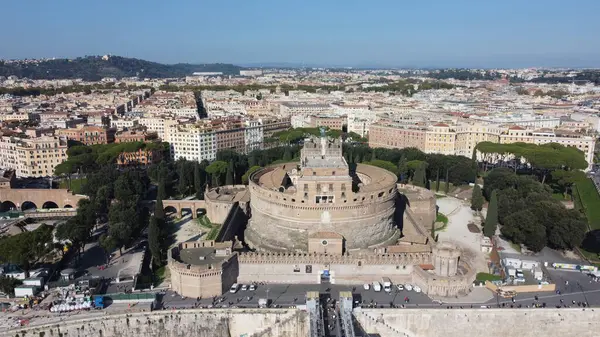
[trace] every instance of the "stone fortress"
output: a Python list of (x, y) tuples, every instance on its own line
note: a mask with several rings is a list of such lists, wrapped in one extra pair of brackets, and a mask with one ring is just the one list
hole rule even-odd
[[(206, 214), (222, 214), (219, 218), (223, 224), (221, 232), (215, 241), (201, 240), (185, 242), (169, 251), (168, 263), (171, 273), (172, 289), (187, 297), (209, 297), (221, 295), (234, 283), (250, 283), (255, 282), (313, 284), (326, 283), (355, 285), (380, 281), (382, 277), (388, 277), (395, 283), (418, 285), (427, 295), (452, 297), (464, 295), (471, 291), (475, 273), (461, 248), (451, 242), (435, 242), (429, 234), (436, 217), (435, 194), (425, 189), (397, 183), (397, 177), (389, 171), (370, 165), (347, 163), (342, 154), (342, 142), (324, 137), (305, 140), (300, 162), (273, 165), (257, 171), (249, 177), (249, 186), (227, 186), (214, 189), (206, 193)], [(219, 211), (208, 209), (212, 205), (219, 205)], [(223, 218), (225, 209), (230, 212)]]

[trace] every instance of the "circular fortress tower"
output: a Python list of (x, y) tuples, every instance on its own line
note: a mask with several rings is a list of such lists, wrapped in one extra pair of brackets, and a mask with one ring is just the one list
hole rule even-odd
[(306, 140), (302, 150), (300, 163), (289, 163), (270, 166), (256, 172), (249, 179), (251, 213), (252, 217), (245, 233), (245, 240), (250, 246), (259, 250), (307, 252), (309, 235), (317, 235), (321, 232), (335, 232), (343, 237), (346, 249), (365, 248), (388, 242), (396, 238), (397, 231), (394, 222), (397, 177), (391, 172), (374, 166), (358, 164), (349, 166), (342, 155), (342, 143), (338, 140), (330, 140), (325, 137)]

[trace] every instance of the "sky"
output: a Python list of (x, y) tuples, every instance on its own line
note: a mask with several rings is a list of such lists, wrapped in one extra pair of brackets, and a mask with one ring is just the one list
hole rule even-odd
[(240, 65), (274, 63), (301, 64), (315, 66), (430, 67), (600, 67), (600, 0), (361, 0), (277, 0), (102, 0), (98, 1), (44, 0), (3, 0), (0, 24), (0, 58), (11, 59), (53, 57), (72, 57), (109, 54), (137, 58), (164, 63), (231, 63)]

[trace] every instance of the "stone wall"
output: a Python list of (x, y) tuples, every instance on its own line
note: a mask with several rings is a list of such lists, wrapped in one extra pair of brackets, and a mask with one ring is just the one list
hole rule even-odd
[(431, 226), (435, 220), (437, 215), (437, 211), (435, 194), (431, 191), (427, 189), (407, 184), (398, 184), (397, 187), (400, 193), (404, 194), (407, 197), (410, 209), (412, 211), (413, 219), (416, 221), (415, 225), (418, 225), (427, 232), (431, 231)]
[(305, 312), (292, 309), (264, 309), (260, 310), (252, 309), (200, 309), (181, 311), (163, 311), (113, 315), (105, 315), (92, 313), (93, 318), (67, 321), (55, 324), (36, 327), (11, 329), (0, 333), (1, 337), (37, 337), (41, 336), (68, 337), (128, 337), (132, 336), (161, 337), (225, 337), (245, 335), (249, 337), (303, 337), (308, 335), (308, 318)]
[(557, 309), (422, 309), (354, 309), (354, 315), (361, 326), (366, 333), (378, 334), (382, 337), (483, 337), (504, 337), (508, 336), (531, 337), (545, 336), (584, 337), (596, 336), (600, 325), (600, 311), (596, 310), (568, 309)]
[(237, 202), (233, 204), (228, 215), (223, 222), (223, 225), (218, 235), (217, 236), (216, 240), (220, 242), (227, 241), (232, 241), (245, 226), (248, 220), (246, 213), (242, 209)]
[(77, 204), (80, 199), (87, 199), (87, 196), (83, 195), (76, 195), (65, 189), (0, 189), (0, 202), (11, 201), (20, 210), (23, 203), (28, 201), (34, 204), (37, 208), (41, 209), (46, 202), (53, 202), (60, 208), (68, 207), (77, 208)]

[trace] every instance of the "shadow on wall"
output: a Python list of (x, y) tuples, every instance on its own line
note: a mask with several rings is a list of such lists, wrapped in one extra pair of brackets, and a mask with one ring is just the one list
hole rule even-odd
[(373, 337), (383, 337), (378, 333), (368, 334), (357, 320), (353, 313), (352, 318), (354, 333), (356, 336)]
[(404, 213), (406, 209), (406, 207), (410, 207), (410, 202), (408, 198), (403, 194), (399, 193), (397, 199), (396, 197), (395, 204), (396, 208), (394, 216), (394, 220), (398, 229), (403, 232), (404, 222)]

